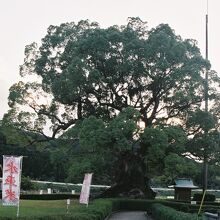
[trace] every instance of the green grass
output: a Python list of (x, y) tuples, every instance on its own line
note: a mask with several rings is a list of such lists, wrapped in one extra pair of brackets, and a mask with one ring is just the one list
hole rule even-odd
[[(32, 216), (39, 216), (58, 215), (65, 215), (67, 211), (67, 209), (66, 200), (21, 200), (20, 203), (20, 212), (19, 216), (21, 217)], [(3, 217), (15, 217), (17, 212), (17, 207), (12, 207), (4, 206), (0, 205), (0, 216)], [(69, 213), (73, 213), (76, 208), (83, 205), (79, 204), (77, 200), (71, 200), (71, 203), (69, 207)]]

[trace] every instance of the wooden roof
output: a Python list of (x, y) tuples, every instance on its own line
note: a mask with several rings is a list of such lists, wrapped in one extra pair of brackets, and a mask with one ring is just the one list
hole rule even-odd
[(189, 178), (179, 178), (174, 180), (174, 185), (168, 187), (177, 188), (182, 188), (195, 189), (200, 187), (194, 185), (192, 180)]

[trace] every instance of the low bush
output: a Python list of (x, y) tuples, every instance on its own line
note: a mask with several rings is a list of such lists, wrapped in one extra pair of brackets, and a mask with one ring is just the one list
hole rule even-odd
[[(216, 198), (214, 194), (205, 194), (204, 201), (213, 202), (214, 202)], [(193, 196), (193, 200), (196, 201), (201, 201), (203, 196), (203, 194), (199, 193), (195, 193)]]
[(183, 213), (185, 212), (178, 211), (173, 208), (165, 206), (161, 204), (156, 203), (152, 205), (152, 216), (158, 220), (201, 220), (202, 218), (197, 216), (197, 214)]
[(21, 179), (21, 189), (26, 191), (29, 190), (34, 190), (38, 189), (36, 184), (30, 181), (32, 180), (28, 177), (22, 176)]
[[(172, 208), (178, 211), (190, 213), (197, 213), (199, 209), (200, 205), (200, 204), (193, 205), (188, 202), (189, 203), (184, 202), (180, 202), (168, 200), (153, 200), (125, 199), (114, 199), (113, 202), (113, 206), (116, 202), (116, 210), (130, 210), (145, 211), (150, 212), (151, 209), (153, 204), (158, 203)], [(212, 205), (207, 204), (203, 205), (202, 209), (203, 213), (204, 211), (217, 212), (220, 208), (220, 204), (214, 203)]]
[(167, 206), (171, 207), (178, 211), (189, 212), (191, 212), (192, 207), (194, 211), (199, 209), (199, 206), (197, 205), (192, 205), (189, 203), (179, 202), (167, 200), (152, 200), (134, 199), (114, 199), (113, 201), (113, 205), (116, 201), (118, 203), (117, 206), (119, 210), (127, 210), (146, 211), (150, 211), (153, 204), (158, 203), (163, 204)]
[(20, 198), (26, 200), (56, 200), (73, 199), (77, 199), (79, 198), (79, 194), (21, 194)]

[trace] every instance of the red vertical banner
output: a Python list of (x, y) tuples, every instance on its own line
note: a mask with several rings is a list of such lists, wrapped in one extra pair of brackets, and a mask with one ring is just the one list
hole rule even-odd
[(19, 206), (20, 192), (21, 173), (21, 169), (22, 157), (7, 156), (3, 156), (3, 167), (2, 174), (3, 172), (2, 183), (2, 204), (6, 206)]
[(92, 179), (92, 175), (94, 174), (90, 173), (87, 173), (89, 174), (85, 174), (85, 175), (81, 191), (80, 198), (79, 202), (83, 204), (87, 204), (88, 206), (89, 200), (90, 188)]

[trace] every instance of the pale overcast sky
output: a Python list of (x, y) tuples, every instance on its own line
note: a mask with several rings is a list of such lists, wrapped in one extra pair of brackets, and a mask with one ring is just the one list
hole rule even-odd
[[(103, 28), (114, 24), (121, 25), (126, 23), (128, 17), (140, 17), (143, 21), (147, 21), (149, 29), (163, 23), (167, 23), (183, 38), (189, 38), (196, 39), (203, 55), (205, 54), (205, 19), (207, 0), (110, 0), (18, 0), (1, 0), (0, 3), (0, 91), (0, 120), (7, 109), (7, 100), (9, 87), (19, 80), (19, 65), (23, 63), (25, 45), (35, 42), (39, 43), (41, 39), (45, 36), (47, 29), (49, 25), (58, 25), (64, 22), (78, 21), (84, 19), (88, 19), (91, 21), (97, 21)], [(217, 61), (220, 57), (220, 0), (209, 0), (209, 58), (212, 64), (212, 68), (220, 74), (220, 62)]]

